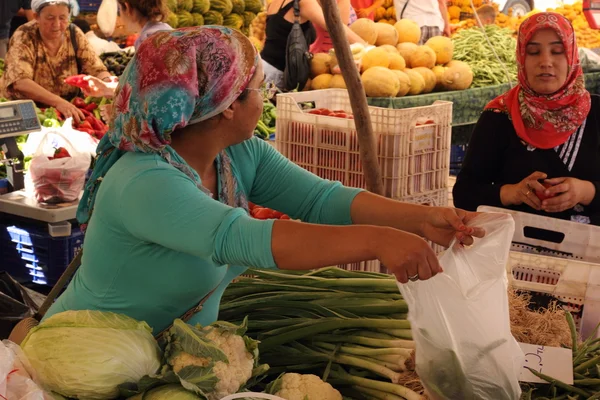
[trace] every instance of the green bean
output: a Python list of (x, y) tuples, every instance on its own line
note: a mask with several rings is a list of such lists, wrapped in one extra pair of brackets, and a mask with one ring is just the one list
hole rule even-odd
[(579, 395), (588, 396), (588, 394), (585, 390), (569, 385), (565, 383), (543, 374), (536, 371), (528, 367), (525, 367), (529, 370), (536, 376), (550, 383), (555, 383), (557, 387)]

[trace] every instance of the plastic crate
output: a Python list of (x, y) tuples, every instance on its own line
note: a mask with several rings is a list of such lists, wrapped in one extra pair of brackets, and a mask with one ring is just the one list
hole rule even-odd
[[(378, 160), (381, 168), (385, 196), (400, 199), (440, 189), (447, 187), (449, 172), (452, 108), (452, 103), (439, 101), (430, 106), (402, 109), (369, 107), (377, 149)], [(325, 179), (340, 181), (346, 186), (366, 188), (360, 159), (358, 142), (354, 120), (310, 114), (302, 110), (298, 103), (308, 103), (315, 108), (342, 109), (350, 112), (351, 108), (347, 91), (341, 88), (277, 95), (277, 149), (292, 162)]]
[(515, 232), (513, 237), (512, 250), (515, 251), (571, 259), (600, 264), (600, 227), (586, 224), (505, 209), (485, 206), (480, 206), (477, 211), (486, 212), (501, 212), (511, 214), (515, 222)]
[(450, 162), (450, 172), (449, 170), (450, 175), (457, 176), (461, 169), (464, 158), (466, 153), (467, 145), (451, 145)]
[(600, 321), (600, 265), (559, 258), (511, 251), (507, 265), (507, 273), (510, 284), (513, 288), (531, 293), (539, 306), (546, 307), (550, 301), (557, 300), (562, 307), (572, 313), (582, 337), (587, 338)]
[[(448, 206), (448, 194), (447, 189), (441, 189), (432, 192), (405, 198), (400, 200), (404, 202), (434, 206)], [(340, 265), (338, 267), (346, 270), (355, 271), (381, 272), (385, 273), (389, 272), (385, 268), (381, 268), (381, 263), (377, 260), (372, 260), (363, 262)], [(446, 249), (439, 245), (430, 242), (430, 244), (436, 254), (439, 254)]]
[(80, 13), (81, 12), (90, 12), (94, 13), (97, 12), (102, 2), (102, 0), (79, 0)]
[(3, 221), (0, 225), (0, 258), (2, 262), (1, 269), (6, 271), (18, 281), (24, 284), (54, 285), (78, 251), (83, 247), (83, 234), (79, 228), (73, 228), (70, 236), (62, 237), (52, 237), (48, 232), (47, 224), (40, 225), (10, 221)]

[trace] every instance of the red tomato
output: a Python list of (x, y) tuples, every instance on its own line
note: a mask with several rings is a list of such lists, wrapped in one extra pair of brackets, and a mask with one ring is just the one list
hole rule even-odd
[(272, 214), (271, 210), (265, 208), (261, 208), (255, 212), (253, 216), (257, 219), (265, 220), (271, 218)]
[(288, 215), (284, 214), (278, 219), (283, 220), (289, 220), (291, 219)]
[(274, 210), (273, 209), (272, 215), (273, 213), (273, 218), (278, 219), (282, 216), (284, 215), (284, 214), (278, 211)]
[[(534, 191), (537, 197), (542, 201), (546, 199), (554, 197), (555, 195), (546, 196), (545, 192), (543, 190), (542, 192)], [(543, 186), (547, 189), (554, 186), (548, 183), (542, 183)]]
[(336, 112), (331, 115), (331, 116), (341, 118), (347, 119), (347, 114), (343, 112)]

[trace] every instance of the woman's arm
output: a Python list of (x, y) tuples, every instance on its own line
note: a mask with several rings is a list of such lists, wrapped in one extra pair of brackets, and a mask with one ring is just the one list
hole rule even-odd
[[(316, 0), (300, 0), (300, 13), (302, 18), (311, 21), (314, 25), (318, 26), (327, 32), (327, 28), (322, 8)], [(367, 44), (363, 39), (348, 28), (347, 24), (349, 17), (349, 5), (347, 9), (346, 21), (344, 27), (348, 41), (351, 43), (360, 43)]]
[(451, 30), (447, 6), (447, 1), (445, 0), (438, 0), (438, 4), (439, 6), (440, 12), (444, 21), (444, 27), (443, 32), (444, 36), (449, 37), (451, 36)]
[(50, 92), (32, 80), (27, 78), (16, 81), (12, 86), (13, 89), (19, 93), (21, 97), (33, 100), (37, 103), (42, 103), (55, 108), (67, 118), (72, 117), (77, 124), (85, 119), (85, 117), (82, 111), (66, 100)]

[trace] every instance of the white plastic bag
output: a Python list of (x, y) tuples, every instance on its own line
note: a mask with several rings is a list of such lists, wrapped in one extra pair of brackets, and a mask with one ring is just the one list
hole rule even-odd
[[(31, 161), (29, 173), (33, 186), (34, 196), (38, 202), (54, 203), (74, 201), (78, 199), (85, 182), (85, 178), (91, 163), (90, 153), (80, 151), (72, 144), (71, 140), (58, 129), (54, 130), (48, 129), (44, 134)], [(57, 148), (64, 148), (70, 156), (63, 158), (54, 158)]]
[[(72, 118), (68, 118), (64, 123), (62, 127), (54, 128), (42, 127), (42, 130), (38, 132), (33, 132), (28, 135), (26, 143), (22, 150), (25, 156), (33, 156), (36, 152), (42, 141), (47, 135), (51, 135), (57, 132), (66, 137), (79, 152), (88, 153), (91, 157), (95, 157), (96, 153), (96, 150), (99, 140), (84, 132), (78, 131), (72, 128)], [(51, 140), (53, 140), (52, 135)]]
[(439, 258), (444, 272), (429, 280), (397, 284), (408, 305), (413, 337), (416, 343), (416, 370), (431, 400), (490, 400), (510, 400), (519, 399), (521, 392), (518, 380), (524, 360), (523, 354), (510, 331), (507, 287), (506, 266), (514, 230), (514, 222), (510, 214), (488, 213), (476, 217), (469, 225), (485, 228), (486, 238), (476, 240), (470, 248), (454, 244)]
[(31, 377), (34, 373), (25, 356), (18, 345), (5, 339), (0, 344), (0, 398), (15, 400), (48, 400), (53, 398), (37, 386)]

